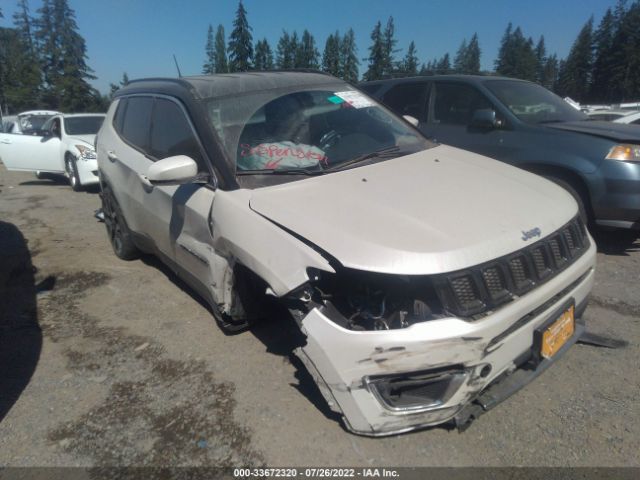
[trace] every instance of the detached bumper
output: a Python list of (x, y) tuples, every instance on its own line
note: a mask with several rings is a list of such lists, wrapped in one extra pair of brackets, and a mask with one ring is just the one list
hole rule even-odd
[[(413, 325), (409, 328), (385, 331), (355, 331), (344, 329), (330, 319), (331, 313), (324, 308), (312, 310), (302, 321), (302, 329), (307, 337), (307, 344), (295, 352), (311, 373), (332, 410), (342, 414), (346, 427), (354, 433), (371, 436), (390, 435), (453, 421), (461, 427), (522, 387), (555, 362), (579, 337), (583, 330), (581, 322), (576, 319), (576, 330), (565, 346), (550, 359), (523, 368), (534, 352), (534, 333), (557, 315), (560, 308), (572, 302), (576, 308), (576, 317), (583, 311), (594, 280), (595, 245), (592, 240), (589, 250), (572, 265), (556, 277), (484, 318), (472, 322), (454, 318), (439, 319)], [(408, 391), (408, 396), (396, 395), (398, 388)]]

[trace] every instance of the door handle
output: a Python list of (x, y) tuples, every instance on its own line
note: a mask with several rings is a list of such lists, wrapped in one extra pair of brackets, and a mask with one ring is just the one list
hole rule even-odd
[(107, 157), (109, 161), (114, 162), (118, 160), (118, 158), (115, 152), (113, 151), (107, 151)]

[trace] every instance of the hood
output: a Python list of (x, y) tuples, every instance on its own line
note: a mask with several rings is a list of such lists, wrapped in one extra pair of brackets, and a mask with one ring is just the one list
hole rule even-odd
[(636, 143), (640, 143), (640, 128), (636, 125), (629, 125), (604, 121), (578, 121), (574, 122), (566, 122), (545, 124), (544, 126), (559, 130), (563, 130), (596, 136), (620, 142)]
[(94, 143), (96, 135), (94, 134), (86, 134), (84, 135), (73, 135), (69, 137), (69, 140), (73, 143), (77, 143), (79, 142), (87, 144), (92, 148), (94, 148)]
[[(557, 230), (577, 214), (577, 204), (565, 190), (542, 178), (488, 158), (448, 146), (441, 146), (395, 159), (290, 183), (253, 190), (249, 206), (256, 212), (313, 243), (335, 258), (345, 267), (376, 272), (402, 274), (431, 274), (453, 271), (482, 263), (518, 250)], [(524, 241), (524, 232), (530, 232), (540, 228), (541, 235)]]

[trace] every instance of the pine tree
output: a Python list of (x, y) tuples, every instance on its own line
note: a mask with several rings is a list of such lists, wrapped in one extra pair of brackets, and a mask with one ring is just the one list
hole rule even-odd
[(467, 48), (466, 65), (466, 73), (472, 74), (476, 74), (480, 73), (480, 64), (481, 50), (479, 44), (479, 39), (477, 33), (474, 33), (469, 43)]
[(214, 54), (214, 73), (229, 73), (229, 68), (225, 44), (226, 46), (225, 33), (224, 28), (220, 23), (217, 28), (215, 39)]
[(621, 101), (636, 101), (640, 96), (640, 73), (638, 70), (640, 67), (640, 2), (636, 1), (629, 7), (624, 16), (621, 26), (621, 37), (624, 42), (623, 52), (625, 57), (624, 68), (624, 75), (622, 85), (622, 92)]
[(255, 57), (254, 66), (256, 70), (272, 70), (274, 65), (273, 53), (269, 44), (266, 38), (262, 40), (257, 42), (255, 48)]
[(545, 37), (541, 35), (535, 49), (535, 54), (537, 63), (536, 74), (536, 82), (543, 84), (545, 81), (544, 75), (547, 59), (546, 48), (544, 38)]
[(283, 30), (283, 33), (278, 42), (276, 49), (276, 64), (279, 69), (289, 69), (294, 68), (295, 54), (295, 48), (292, 48), (291, 38), (288, 32)]
[(114, 94), (121, 88), (129, 84), (129, 80), (128, 76), (126, 72), (123, 72), (122, 78), (118, 85), (116, 84), (110, 83), (109, 88), (110, 86), (109, 99), (112, 99)]
[(450, 57), (448, 53), (445, 53), (445, 54), (436, 64), (434, 69), (437, 74), (446, 74), (451, 73), (452, 68), (451, 67)]
[(537, 62), (532, 39), (526, 39), (518, 26), (514, 31), (510, 22), (502, 38), (498, 56), (495, 62), (496, 72), (501, 75), (533, 81), (536, 81), (537, 69)]
[(340, 62), (341, 58), (340, 43), (340, 35), (338, 31), (334, 34), (330, 34), (327, 38), (322, 58), (322, 70), (332, 75), (339, 77), (342, 74)]
[(465, 69), (467, 52), (467, 42), (465, 38), (461, 44), (456, 54), (454, 61), (453, 68), (456, 73), (465, 73)]
[(394, 48), (398, 41), (394, 37), (395, 33), (395, 29), (393, 17), (391, 15), (388, 19), (383, 36), (383, 62), (382, 69), (383, 75), (393, 75), (395, 68), (394, 54), (398, 51)]
[(592, 79), (590, 96), (593, 101), (599, 102), (612, 100), (609, 95), (610, 87), (610, 79), (613, 68), (612, 61), (614, 57), (613, 49), (613, 45), (615, 30), (615, 18), (610, 8), (605, 13), (598, 27), (595, 31), (593, 37), (594, 62), (592, 72)]
[(228, 48), (229, 56), (229, 71), (234, 72), (241, 72), (250, 70), (252, 68), (253, 50), (253, 41), (251, 31), (252, 30), (248, 23), (247, 17), (247, 13), (241, 0), (240, 0), (233, 25), (234, 27), (230, 35)]
[(297, 31), (294, 31), (291, 36), (289, 46), (293, 60), (293, 68), (300, 68), (302, 62), (302, 58), (300, 44), (298, 37)]
[(568, 96), (577, 101), (583, 102), (587, 100), (590, 92), (591, 72), (593, 60), (592, 44), (593, 30), (593, 17), (591, 17), (583, 27), (577, 37), (565, 62), (565, 67), (559, 79), (560, 91), (563, 96)]
[(350, 28), (339, 43), (340, 53), (340, 70), (341, 78), (348, 82), (355, 83), (358, 81), (359, 73), (359, 61), (357, 57), (357, 50), (354, 31)]
[(298, 46), (298, 57), (297, 68), (319, 69), (319, 65), (318, 61), (319, 53), (316, 47), (314, 37), (305, 28)]
[(554, 54), (546, 58), (540, 82), (542, 86), (550, 90), (555, 91), (559, 73), (559, 63), (556, 54)]
[(414, 41), (411, 41), (407, 50), (407, 52), (403, 60), (401, 65), (402, 73), (411, 76), (417, 75), (418, 71), (418, 60), (417, 53)]
[(205, 47), (206, 58), (203, 65), (202, 74), (213, 74), (215, 71), (215, 51), (213, 29), (211, 24), (209, 24), (207, 34), (207, 39)]
[(23, 41), (26, 45), (30, 53), (35, 57), (36, 55), (33, 38), (33, 30), (32, 26), (33, 20), (29, 12), (28, 0), (18, 0), (18, 10), (13, 14), (14, 26), (18, 31)]
[(386, 58), (385, 54), (386, 50), (385, 44), (383, 39), (381, 23), (379, 20), (375, 26), (371, 34), (372, 45), (369, 47), (368, 68), (364, 75), (364, 80), (368, 81), (380, 79), (382, 78), (385, 72), (385, 68)]
[(45, 83), (43, 100), (48, 107), (70, 112), (91, 110), (100, 107), (102, 99), (98, 92), (89, 85), (88, 80), (94, 79), (91, 68), (86, 64), (87, 57), (86, 44), (84, 39), (79, 33), (74, 11), (69, 7), (67, 0), (43, 0), (42, 6), (38, 11), (40, 17), (35, 23), (36, 30), (35, 35), (41, 58)]

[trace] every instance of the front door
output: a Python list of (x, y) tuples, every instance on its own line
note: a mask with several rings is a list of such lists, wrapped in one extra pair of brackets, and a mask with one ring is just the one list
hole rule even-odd
[(56, 131), (54, 127), (55, 121), (59, 126), (60, 119), (56, 117), (48, 122), (45, 136), (39, 136), (22, 134), (0, 133), (0, 158), (8, 170), (17, 171), (38, 171), (58, 173), (64, 173), (63, 145), (59, 137), (60, 128)]

